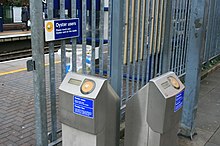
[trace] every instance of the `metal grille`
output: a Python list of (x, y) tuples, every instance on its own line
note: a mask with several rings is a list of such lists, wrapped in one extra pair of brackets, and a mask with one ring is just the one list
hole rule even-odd
[(185, 73), (186, 61), (186, 57), (188, 38), (189, 37), (188, 35), (189, 27), (188, 29), (190, 10), (190, 1), (188, 0), (176, 0), (178, 1), (173, 1), (172, 12), (172, 26), (173, 24), (172, 31), (172, 35), (171, 42), (172, 40), (171, 47), (171, 59), (170, 70), (174, 71), (176, 74), (180, 76), (184, 74)]
[(218, 26), (219, 26), (220, 22), (220, 17), (219, 19), (220, 11), (219, 12), (220, 5), (220, 1), (216, 0), (211, 0), (207, 1), (207, 8), (205, 12), (207, 16), (208, 15), (204, 21), (206, 22), (206, 31), (205, 46), (203, 58), (203, 63), (207, 63), (212, 59), (219, 55), (220, 53), (220, 30)]
[[(174, 71), (177, 75), (182, 76), (185, 72), (185, 68), (188, 34), (189, 26), (188, 28), (189, 14), (190, 12), (189, 5), (190, 7), (189, 0), (182, 0), (172, 1), (172, 11), (167, 13), (166, 8), (168, 1), (166, 0), (128, 0), (125, 4), (125, 28), (124, 51), (123, 69), (124, 79), (122, 82), (122, 106), (129, 97), (135, 93), (151, 79), (162, 74), (163, 58), (163, 53), (164, 49), (168, 49), (169, 55), (170, 56), (169, 60), (170, 64), (168, 70)], [(168, 44), (169, 48), (164, 48), (164, 43), (165, 31), (165, 25), (166, 17), (170, 12), (172, 17), (171, 28), (171, 36), (169, 46)]]

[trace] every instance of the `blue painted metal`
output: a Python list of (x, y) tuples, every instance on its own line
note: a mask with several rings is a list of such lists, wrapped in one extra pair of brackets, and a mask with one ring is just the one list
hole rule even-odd
[(141, 86), (143, 87), (145, 85), (146, 81), (146, 75), (147, 67), (146, 69), (147, 59), (147, 55), (149, 51), (148, 49), (148, 45), (149, 44), (145, 43), (144, 42), (148, 40), (149, 26), (149, 19), (148, 21), (149, 15), (149, 0), (145, 1), (145, 4), (143, 4), (144, 10), (143, 9), (144, 13), (144, 22), (142, 22), (144, 26), (144, 30), (143, 41), (142, 39), (143, 43), (143, 49), (144, 49), (143, 56), (142, 73), (142, 77)]
[[(65, 9), (71, 10), (71, 0), (65, 0)], [(76, 0), (76, 8), (78, 9), (82, 9), (82, 0)], [(54, 0), (54, 9), (60, 9), (60, 4), (59, 0)], [(87, 9), (87, 10), (91, 10), (92, 8), (92, 0), (87, 0), (87, 7), (86, 5)], [(99, 11), (100, 9), (100, 0), (96, 0), (97, 5), (96, 6), (96, 10)]]
[(200, 77), (201, 71), (200, 73), (201, 65), (201, 58), (200, 58), (202, 50), (202, 43), (204, 32), (203, 24), (205, 5), (205, 0), (191, 0), (191, 5), (190, 22), (189, 27), (190, 25), (189, 38), (189, 44), (187, 54), (187, 61), (185, 81), (186, 88), (185, 93), (184, 103), (182, 117), (180, 134), (191, 137), (196, 133), (195, 128), (195, 119), (197, 110), (198, 98), (199, 91), (200, 85)]
[(111, 44), (111, 53), (112, 51), (111, 57), (112, 55), (111, 64), (111, 85), (118, 95), (120, 95), (121, 91), (121, 77), (122, 71), (121, 73), (122, 57), (122, 47), (123, 27), (123, 19), (121, 19), (123, 16), (123, 6), (122, 1), (114, 0), (112, 0), (112, 32), (111, 39), (112, 37)]
[[(124, 43), (126, 42), (125, 39), (126, 30), (125, 25), (124, 25), (123, 29), (124, 32), (122, 36), (123, 38), (122, 37), (123, 43), (122, 41), (122, 46), (124, 49), (121, 49), (122, 53), (121, 51), (122, 55), (122, 59), (124, 58), (126, 54), (125, 55), (124, 50), (126, 46), (128, 44)], [(125, 66), (123, 61), (122, 60), (121, 67), (121, 87), (124, 87), (125, 86), (123, 76), (124, 76), (124, 72)], [(125, 106), (126, 98), (125, 96), (124, 98), (124, 90), (125, 89), (121, 88), (121, 91), (119, 96), (121, 97), (121, 102), (120, 106), (123, 107), (124, 104)], [(126, 5), (126, 0), (123, 0), (124, 5), (123, 6), (123, 13), (124, 11), (123, 15), (122, 19), (124, 20), (122, 20), (123, 24), (124, 24), (125, 24), (127, 20), (126, 17), (126, 7), (127, 3)]]
[[(127, 25), (128, 29), (127, 32), (128, 30), (127, 36), (128, 34), (127, 39), (127, 54), (125, 54), (127, 57), (126, 63), (127, 67), (126, 74), (126, 100), (128, 100), (129, 94), (130, 88), (129, 90), (130, 84), (129, 85), (130, 80), (129, 82), (130, 72), (131, 61), (130, 58), (130, 53), (131, 49), (129, 48), (131, 48), (130, 43), (131, 35), (131, 31), (130, 31), (132, 26), (131, 25), (131, 24), (133, 20), (133, 16), (132, 18), (131, 13), (126, 14), (128, 15)], [(131, 0), (129, 0), (128, 2), (127, 0), (128, 6), (128, 12), (131, 12), (132, 10), (132, 4)]]
[(132, 95), (134, 95), (136, 91), (135, 88), (136, 87), (135, 84), (135, 79), (136, 75), (135, 75), (137, 63), (136, 60), (136, 52), (138, 48), (137, 49), (137, 44), (135, 44), (139, 42), (136, 42), (136, 38), (138, 31), (136, 28), (138, 24), (138, 16), (139, 18), (138, 13), (139, 13), (138, 10), (138, 4), (139, 0), (135, 0), (134, 5), (134, 10), (135, 8), (134, 13), (133, 28), (133, 37), (132, 35), (133, 39), (130, 41), (133, 41), (133, 46), (131, 46), (132, 48), (132, 90), (131, 88), (132, 92)]
[(143, 46), (142, 42), (143, 44), (142, 38), (144, 38), (144, 26), (143, 28), (144, 23), (144, 19), (143, 18), (145, 13), (144, 11), (145, 3), (144, 1), (146, 0), (141, 0), (140, 3), (140, 10), (139, 14), (140, 12), (139, 18), (140, 16), (139, 20), (140, 18), (139, 23), (139, 29), (140, 33), (139, 31), (138, 43), (139, 45), (138, 44), (138, 49), (137, 58), (138, 64), (137, 83), (136, 90), (137, 92), (140, 88), (140, 84), (142, 83), (140, 83), (141, 73), (141, 66), (143, 62), (142, 61), (142, 56), (144, 51), (142, 50), (144, 49)]
[[(112, 38), (110, 43), (111, 43), (111, 61), (111, 85), (118, 95), (120, 95), (122, 86), (121, 87), (122, 77), (122, 69), (121, 69), (123, 62), (122, 56), (123, 40), (123, 19), (121, 19), (123, 16), (123, 1), (121, 0), (111, 0), (112, 8), (111, 12), (112, 17), (111, 21), (112, 23), (111, 28), (112, 32), (111, 37)], [(115, 145), (117, 146), (119, 145), (120, 135), (120, 102), (117, 106), (116, 125), (116, 130), (117, 128), (116, 135), (116, 141)]]

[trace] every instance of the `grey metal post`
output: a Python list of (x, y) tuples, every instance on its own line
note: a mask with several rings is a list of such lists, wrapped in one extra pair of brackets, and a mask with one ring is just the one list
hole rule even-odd
[(163, 62), (161, 63), (163, 63), (162, 68), (162, 73), (165, 73), (169, 71), (170, 66), (171, 50), (171, 44), (172, 36), (171, 38), (172, 32), (171, 34), (172, 30), (172, 26), (173, 28), (172, 23), (172, 0), (166, 0), (165, 4), (166, 4), (165, 10), (166, 8), (165, 13), (166, 19), (163, 21), (165, 21), (164, 25), (166, 26), (163, 26), (165, 30), (164, 35), (162, 40), (165, 40), (162, 43), (163, 49), (162, 47), (163, 51), (163, 59), (162, 57)]
[(32, 32), (31, 38), (32, 50), (32, 57), (35, 64), (35, 69), (33, 72), (34, 89), (35, 107), (35, 112), (36, 132), (36, 145), (39, 146), (46, 146), (48, 145), (47, 132), (47, 116), (46, 99), (46, 95), (45, 74), (45, 68), (44, 63), (45, 65), (44, 56), (44, 49), (43, 30), (42, 26), (43, 26), (42, 5), (42, 1), (40, 0), (30, 0), (30, 13), (32, 24), (32, 28), (31, 26)]
[(121, 82), (122, 76), (121, 78), (122, 56), (122, 52), (123, 32), (123, 18), (122, 20), (123, 14), (123, 1), (116, 0), (112, 0), (112, 26), (111, 45), (111, 53), (112, 51), (111, 57), (112, 55), (111, 62), (111, 85), (118, 95), (120, 95), (121, 87)]
[[(76, 53), (77, 47), (76, 46), (77, 42), (77, 38), (72, 38), (72, 72), (76, 72), (77, 71), (76, 62), (77, 58), (76, 55), (77, 57)], [(71, 0), (71, 14), (72, 18), (76, 18), (77, 17), (76, 14), (77, 16), (76, 4), (76, 0)]]
[[(65, 40), (61, 40), (61, 79), (63, 80), (65, 78), (66, 72), (66, 51), (65, 44)], [(60, 0), (60, 19), (65, 19), (65, 0)]]
[[(51, 121), (52, 139), (50, 140), (55, 141), (57, 138), (57, 120), (56, 103), (56, 87), (55, 70), (55, 61), (54, 48), (54, 44), (55, 43), (51, 42), (49, 44), (49, 61), (50, 67), (49, 65), (50, 77), (50, 92), (51, 108)], [(54, 0), (49, 0), (47, 1), (48, 11), (48, 19), (51, 20), (53, 19), (53, 8)]]
[(180, 134), (193, 138), (192, 137), (195, 133), (196, 135), (195, 126), (195, 119), (197, 110), (198, 98), (199, 91), (200, 85), (201, 63), (202, 54), (202, 43), (204, 35), (204, 16), (205, 4), (205, 0), (191, 0), (191, 8), (190, 21), (189, 28), (190, 26), (189, 35), (189, 42), (187, 56), (186, 66), (186, 70), (185, 83), (186, 87), (184, 99), (184, 103), (182, 116)]
[[(122, 16), (123, 18), (123, 1), (121, 0), (112, 0), (112, 14), (112, 25), (111, 44), (111, 57), (112, 55), (111, 62), (111, 85), (118, 95), (120, 95), (121, 91), (122, 73), (122, 68), (121, 70), (122, 64), (122, 59), (123, 37), (123, 21)], [(118, 118), (117, 127), (118, 131), (117, 132), (117, 141), (116, 145), (119, 146), (119, 142), (120, 124), (120, 103), (118, 106), (118, 111), (117, 120)]]

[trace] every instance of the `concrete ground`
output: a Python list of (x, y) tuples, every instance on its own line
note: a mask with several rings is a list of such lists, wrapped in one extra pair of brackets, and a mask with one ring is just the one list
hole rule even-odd
[(201, 81), (201, 86), (200, 90), (199, 99), (198, 109), (196, 121), (196, 127), (198, 135), (194, 136), (194, 138), (192, 141), (183, 137), (179, 137), (180, 145), (181, 146), (220, 146), (220, 69), (218, 69), (212, 73), (207, 77)]
[[(17, 69), (13, 71), (8, 70), (10, 66), (13, 67), (14, 65), (8, 61), (7, 66), (0, 64), (0, 72), (1, 70), (0, 79), (0, 146), (15, 146), (19, 145), (28, 146), (35, 145), (35, 132), (34, 109), (33, 85), (32, 76), (33, 76), (32, 72), (27, 73), (25, 70), (21, 70)], [(220, 68), (211, 74), (201, 82), (201, 86), (198, 109), (198, 112), (196, 120), (196, 127), (198, 135), (196, 135), (192, 141), (184, 137), (179, 137), (179, 146), (220, 146)], [(47, 98), (48, 122), (48, 126), (50, 130), (50, 115), (50, 109), (48, 72), (48, 67), (46, 67), (47, 85)], [(60, 66), (58, 63), (56, 68), (57, 74), (56, 78), (60, 79)], [(56, 80), (58, 85), (60, 84), (60, 80)], [(60, 127), (60, 123), (58, 121), (58, 127)], [(2, 72), (4, 67), (5, 72)], [(123, 139), (122, 144), (123, 146)]]

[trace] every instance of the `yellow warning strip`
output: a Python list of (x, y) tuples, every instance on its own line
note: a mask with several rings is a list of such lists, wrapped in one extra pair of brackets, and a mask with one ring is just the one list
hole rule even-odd
[[(25, 71), (27, 71), (27, 68), (23, 68), (19, 69), (11, 71), (0, 73), (0, 76), (11, 74), (20, 72)], [(57, 61), (57, 62), (54, 63), (57, 64), (61, 63), (61, 61)], [(45, 67), (49, 66), (49, 64), (45, 64)]]

